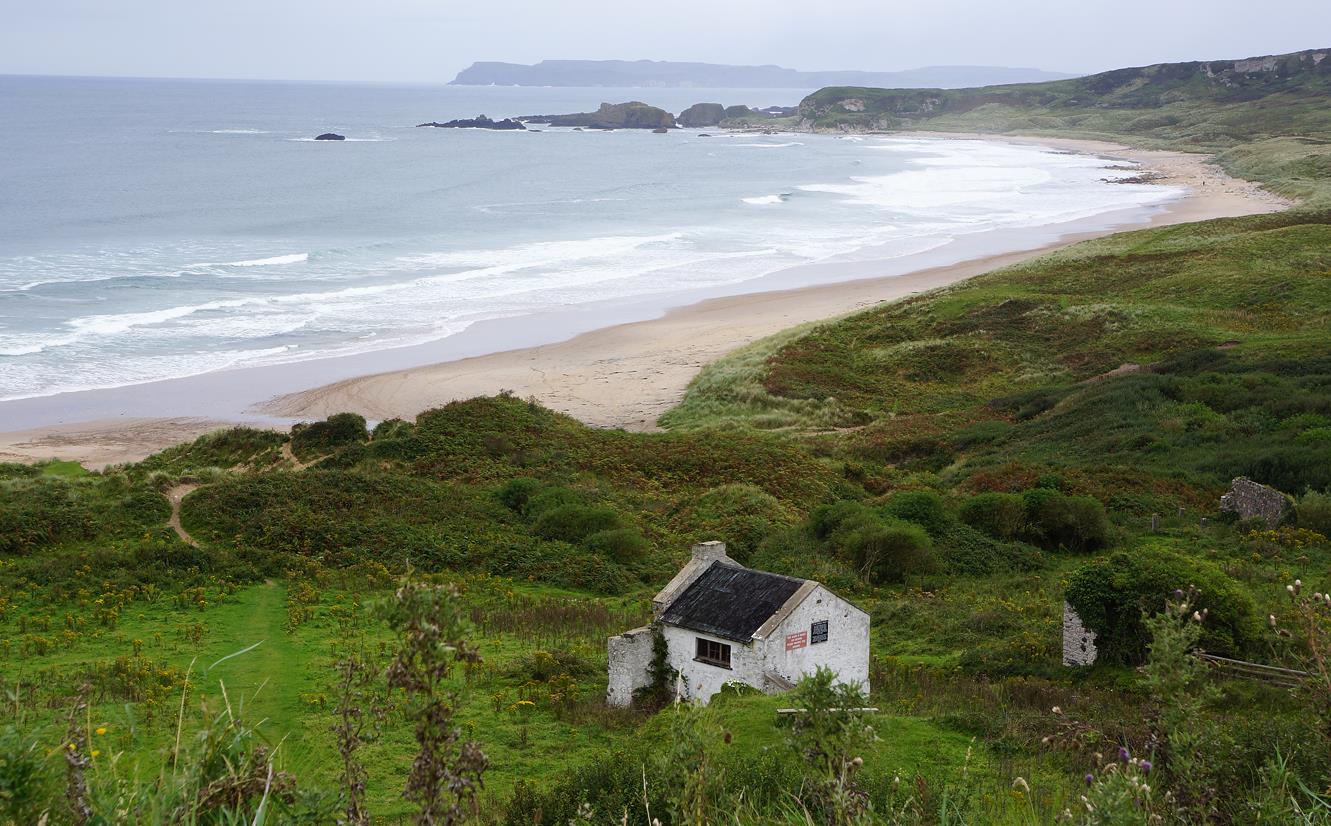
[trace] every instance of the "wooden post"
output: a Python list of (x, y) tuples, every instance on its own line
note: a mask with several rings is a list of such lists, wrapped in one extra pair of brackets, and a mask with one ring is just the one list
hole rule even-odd
[(1154, 512), (1151, 516), (1150, 530), (1154, 532), (1158, 531), (1159, 525), (1159, 514)]

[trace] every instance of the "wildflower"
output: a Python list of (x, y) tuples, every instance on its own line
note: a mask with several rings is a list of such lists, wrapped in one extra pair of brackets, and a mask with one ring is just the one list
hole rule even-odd
[(1268, 616), (1268, 620), (1270, 627), (1275, 628), (1277, 625), (1277, 621), (1273, 613)]
[(1094, 781), (1094, 775), (1090, 773), (1087, 773), (1084, 778), (1084, 780), (1087, 786), (1093, 785)]
[(1151, 761), (1143, 759), (1139, 761), (1138, 766), (1140, 770), (1144, 773), (1149, 773), (1153, 767)]
[(104, 727), (99, 727), (94, 731), (98, 735), (104, 735), (107, 733), (107, 729)]
[(1203, 617), (1200, 612), (1194, 611), (1192, 615), (1192, 620), (1199, 623), (1202, 621)]
[(1056, 705), (1052, 709), (1052, 713), (1056, 715), (1060, 715), (1063, 713), (1061, 707)]
[(1131, 757), (1129, 750), (1124, 746), (1120, 746), (1118, 753), (1118, 757), (1120, 761), (1125, 763), (1129, 761)]
[(100, 750), (95, 749), (91, 751), (91, 755), (93, 758), (97, 758), (100, 754)]

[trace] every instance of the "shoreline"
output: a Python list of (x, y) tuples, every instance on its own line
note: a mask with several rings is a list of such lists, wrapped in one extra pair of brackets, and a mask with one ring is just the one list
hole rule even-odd
[(901, 133), (905, 137), (938, 137), (1009, 142), (1116, 158), (1141, 164), (1143, 172), (1160, 173), (1151, 183), (1188, 188), (1188, 194), (1163, 206), (1147, 220), (1127, 220), (1090, 232), (1053, 228), (1053, 240), (1015, 251), (983, 254), (940, 266), (920, 266), (898, 274), (861, 275), (833, 283), (708, 298), (671, 309), (654, 318), (572, 331), (565, 340), (380, 372), (369, 369), (363, 374), (276, 396), (249, 409), (258, 415), (240, 418), (182, 415), (167, 417), (136, 416), (42, 425), (0, 434), (0, 461), (38, 461), (55, 457), (78, 460), (94, 468), (140, 459), (166, 447), (230, 424), (280, 426), (276, 418), (313, 419), (348, 410), (374, 420), (396, 417), (410, 419), (421, 411), (452, 401), (507, 390), (596, 426), (652, 431), (659, 416), (679, 402), (691, 380), (704, 365), (759, 339), (802, 324), (826, 321), (888, 301), (945, 286), (1085, 240), (1131, 230), (1277, 211), (1290, 205), (1253, 183), (1229, 177), (1204, 155), (1162, 150), (1140, 150), (1105, 141), (952, 133)]

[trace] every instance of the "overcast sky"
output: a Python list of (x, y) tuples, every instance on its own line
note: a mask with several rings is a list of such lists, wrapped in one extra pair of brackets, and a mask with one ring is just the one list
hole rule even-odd
[(1002, 65), (1082, 72), (1167, 61), (1230, 58), (1331, 46), (1331, 0), (776, 0), (100, 0), (4, 0), (0, 7), (0, 73), (398, 81), (445, 81), (476, 59), (531, 63), (544, 58), (691, 60), (724, 63), (773, 63), (797, 69), (894, 70), (941, 64)]

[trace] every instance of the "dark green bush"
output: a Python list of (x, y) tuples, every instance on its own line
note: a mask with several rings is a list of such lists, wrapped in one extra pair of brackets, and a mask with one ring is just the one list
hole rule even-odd
[(297, 425), (292, 429), (291, 444), (293, 453), (303, 461), (329, 453), (338, 448), (355, 443), (368, 441), (369, 435), (364, 417), (353, 413), (337, 413), (323, 421)]
[(1323, 492), (1308, 491), (1298, 500), (1295, 511), (1298, 526), (1331, 537), (1331, 493)]
[(563, 487), (554, 486), (541, 489), (529, 495), (522, 512), (527, 518), (535, 518), (546, 511), (562, 506), (579, 504), (583, 503), (583, 497), (577, 492)]
[(613, 508), (578, 504), (565, 504), (543, 511), (537, 518), (533, 527), (534, 532), (542, 538), (573, 543), (580, 543), (592, 534), (622, 527), (620, 516)]
[(1229, 656), (1239, 655), (1257, 640), (1260, 631), (1252, 600), (1233, 580), (1216, 567), (1204, 561), (1191, 559), (1162, 548), (1148, 546), (1131, 551), (1120, 551), (1082, 567), (1070, 578), (1065, 597), (1088, 627), (1097, 633), (1098, 662), (1134, 665), (1143, 661), (1149, 637), (1142, 621), (1143, 615), (1159, 612), (1173, 595), (1192, 586), (1200, 590), (1194, 609), (1208, 609), (1201, 644), (1207, 652)]
[(935, 553), (943, 569), (950, 573), (971, 576), (984, 576), (1000, 573), (1036, 570), (1044, 566), (1044, 558), (1039, 550), (1027, 544), (1009, 541), (999, 541), (964, 523), (954, 523), (936, 540)]
[(519, 477), (510, 480), (501, 488), (497, 495), (499, 501), (511, 510), (518, 513), (524, 513), (532, 496), (542, 489), (542, 484), (539, 480), (528, 477)]
[(1048, 549), (1062, 548), (1082, 552), (1093, 550), (1107, 546), (1110, 540), (1110, 527), (1102, 503), (1090, 497), (1068, 496), (1050, 488), (1038, 488), (1023, 493), (1026, 515), (1025, 535), (1031, 542)]
[(371, 436), (373, 440), (394, 439), (403, 439), (412, 436), (415, 431), (414, 425), (400, 418), (390, 418), (380, 422), (372, 429)]
[(1023, 532), (1026, 520), (1026, 506), (1021, 496), (1014, 494), (994, 492), (987, 492), (971, 497), (962, 505), (959, 515), (963, 522), (991, 536), (1006, 540), (1014, 539)]
[(919, 525), (895, 519), (884, 519), (864, 522), (838, 532), (834, 540), (842, 556), (853, 562), (869, 581), (877, 584), (899, 582), (909, 576), (932, 572), (937, 569), (937, 563), (931, 552), (931, 543), (928, 535)]
[(591, 552), (605, 556), (621, 563), (630, 563), (645, 557), (651, 548), (650, 543), (634, 528), (618, 528), (596, 532), (588, 536), (583, 542), (584, 547)]
[(888, 515), (923, 526), (932, 536), (938, 536), (952, 523), (952, 517), (942, 497), (932, 490), (899, 491), (889, 499), (883, 509)]
[(873, 516), (872, 510), (861, 502), (850, 500), (843, 500), (827, 505), (821, 505), (812, 512), (810, 519), (810, 526), (815, 536), (821, 539), (828, 538), (850, 520), (862, 520)]
[(85, 487), (73, 485), (63, 480), (44, 478), (0, 489), (0, 553), (25, 553), (63, 541), (92, 538), (97, 532), (97, 522), (87, 500), (89, 495)]

